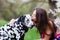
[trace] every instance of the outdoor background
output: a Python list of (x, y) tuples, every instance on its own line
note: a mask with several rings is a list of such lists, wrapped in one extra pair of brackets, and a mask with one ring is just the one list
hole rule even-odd
[[(1, 26), (8, 23), (12, 18), (16, 18), (24, 14), (28, 13), (32, 14), (32, 11), (33, 13), (34, 8), (39, 7), (45, 9), (47, 12), (48, 14), (49, 10), (48, 0), (0, 0), (0, 26)], [(35, 28), (29, 29), (29, 30), (26, 34), (24, 39), (27, 40), (36, 40), (40, 38), (40, 36), (38, 30), (34, 27)]]

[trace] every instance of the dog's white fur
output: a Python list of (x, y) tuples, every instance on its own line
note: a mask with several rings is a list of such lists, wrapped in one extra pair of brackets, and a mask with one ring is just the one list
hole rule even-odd
[[(0, 27), (0, 40), (11, 40), (11, 38), (14, 38), (14, 39), (16, 38), (16, 40), (24, 40), (24, 34), (28, 31), (28, 28), (31, 28), (33, 24), (30, 14), (27, 14), (20, 17), (16, 19), (14, 19), (14, 22), (12, 23), (14, 25), (11, 27), (9, 24), (9, 23), (1, 27)], [(24, 21), (23, 23), (22, 21)], [(23, 39), (22, 36), (23, 36)], [(19, 21), (18, 20), (19, 20)], [(16, 36), (15, 36), (16, 35)], [(15, 37), (15, 38), (14, 37)]]
[[(25, 24), (27, 27), (31, 27), (33, 24), (31, 16), (28, 14), (27, 13), (25, 20)], [(29, 19), (30, 19), (30, 20), (29, 21)]]

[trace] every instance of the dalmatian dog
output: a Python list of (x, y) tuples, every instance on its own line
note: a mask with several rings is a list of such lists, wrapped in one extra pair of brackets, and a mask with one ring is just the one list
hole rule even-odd
[(25, 34), (28, 30), (28, 29), (33, 27), (33, 24), (30, 14), (26, 14), (22, 16), (16, 19), (15, 18), (14, 25), (15, 26), (10, 26), (9, 23), (1, 27), (0, 28), (0, 40), (24, 40), (24, 36)]
[(60, 12), (60, 0), (48, 0), (49, 2), (49, 6), (52, 13), (56, 12), (54, 13), (59, 12)]
[(60, 17), (56, 15), (60, 13), (60, 0), (49, 0), (49, 8), (50, 6), (49, 12), (50, 10), (49, 16), (54, 22), (58, 28), (59, 30), (60, 28)]
[(49, 8), (50, 6), (49, 10), (50, 12), (49, 17), (53, 19), (53, 20), (57, 18), (57, 13), (59, 13), (60, 11), (60, 0), (49, 0)]
[[(60, 0), (49, 0), (49, 4), (50, 10), (49, 8), (50, 13), (49, 16), (54, 22), (59, 31), (60, 31), (60, 17), (56, 15), (60, 13)], [(60, 40), (60, 35), (58, 35), (53, 39), (56, 40)], [(53, 38), (53, 37), (52, 36), (52, 38)]]
[(50, 9), (49, 7), (50, 15), (49, 13), (50, 19), (51, 17), (54, 21), (57, 17), (57, 14), (60, 13), (60, 0), (47, 0), (49, 1), (49, 5)]

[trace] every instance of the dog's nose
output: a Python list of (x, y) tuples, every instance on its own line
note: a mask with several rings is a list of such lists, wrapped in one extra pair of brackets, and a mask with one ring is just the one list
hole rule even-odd
[(30, 25), (33, 27), (35, 25)]
[(35, 26), (33, 25), (32, 25), (31, 29)]

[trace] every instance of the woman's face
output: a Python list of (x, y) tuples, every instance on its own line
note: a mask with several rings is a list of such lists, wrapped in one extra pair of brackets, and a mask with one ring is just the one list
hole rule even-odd
[(35, 25), (36, 23), (36, 10), (34, 10), (32, 14), (32, 20)]

